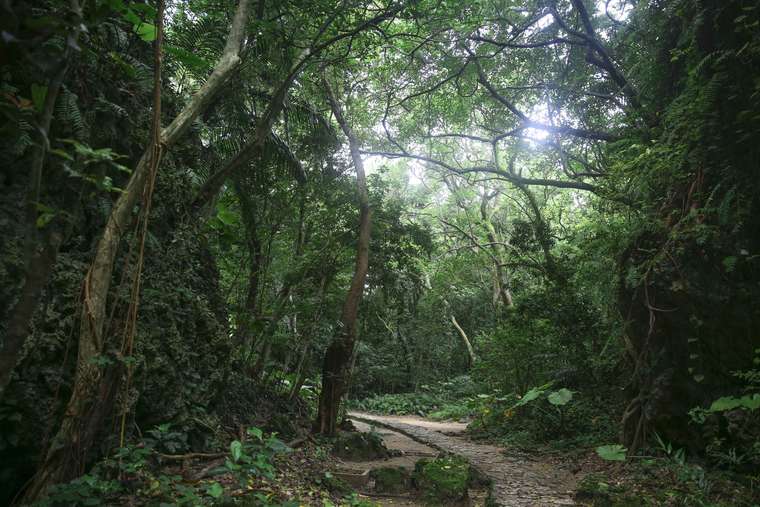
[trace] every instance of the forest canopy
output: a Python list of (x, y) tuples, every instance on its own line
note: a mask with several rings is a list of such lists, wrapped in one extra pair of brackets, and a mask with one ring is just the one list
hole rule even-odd
[[(282, 449), (296, 446), (317, 454), (346, 431), (347, 410), (467, 420), (469, 437), (535, 452), (589, 453), (599, 463), (626, 462), (626, 471), (607, 469), (620, 484), (643, 469), (681, 482), (639, 488), (639, 497), (653, 505), (755, 505), (760, 466), (760, 28), (760, 6), (752, 0), (37, 0), (0, 4), (0, 503), (25, 505), (164, 504), (196, 505), (248, 501), (219, 482), (160, 474), (170, 462), (233, 455), (228, 475), (274, 481)], [(615, 496), (599, 477), (579, 482), (586, 495)], [(287, 505), (283, 496), (258, 496), (247, 505)], [(667, 501), (641, 492), (675, 487)]]

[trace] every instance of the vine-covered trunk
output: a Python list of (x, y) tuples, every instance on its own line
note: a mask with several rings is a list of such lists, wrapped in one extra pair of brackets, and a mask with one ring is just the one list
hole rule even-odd
[[(115, 261), (124, 232), (128, 229), (134, 207), (145, 194), (146, 184), (157, 169), (158, 153), (168, 149), (187, 131), (194, 120), (205, 110), (238, 65), (248, 16), (248, 0), (240, 0), (233, 20), (224, 51), (207, 81), (166, 129), (157, 131), (156, 142), (146, 149), (131, 176), (124, 191), (115, 202), (102, 235), (97, 244), (93, 260), (85, 276), (76, 371), (72, 393), (66, 407), (61, 424), (27, 493), (27, 501), (39, 498), (53, 484), (74, 478), (80, 474), (97, 430), (97, 426), (90, 431), (82, 431), (86, 427), (92, 427), (109, 407), (99, 394), (104, 380), (111, 377), (103, 375), (96, 359), (103, 353), (107, 330), (105, 325), (108, 298)], [(163, 13), (160, 8), (157, 15), (156, 74), (160, 73), (160, 29)], [(157, 97), (160, 102), (160, 79), (156, 79)]]
[(357, 337), (357, 321), (359, 305), (362, 297), (368, 266), (371, 223), (371, 213), (364, 169), (357, 138), (345, 118), (326, 78), (322, 79), (331, 108), (342, 130), (348, 139), (352, 159), (357, 175), (357, 191), (360, 211), (359, 230), (354, 272), (347, 296), (344, 303), (341, 318), (341, 327), (326, 351), (322, 372), (322, 389), (320, 395), (317, 419), (314, 430), (319, 434), (333, 435), (336, 430), (340, 404), (349, 380), (352, 356)]

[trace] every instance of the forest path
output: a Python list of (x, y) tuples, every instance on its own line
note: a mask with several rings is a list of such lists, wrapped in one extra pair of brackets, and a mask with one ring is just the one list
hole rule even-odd
[(382, 416), (358, 412), (349, 412), (348, 416), (354, 420), (388, 428), (408, 436), (417, 441), (443, 451), (459, 455), (465, 458), (480, 472), (492, 481), (492, 499), (498, 506), (540, 506), (575, 505), (571, 495), (575, 485), (575, 480), (571, 474), (552, 465), (532, 460), (524, 456), (510, 456), (505, 453), (505, 449), (492, 445), (475, 443), (466, 439), (462, 434), (466, 426), (462, 423), (448, 422), (441, 423), (410, 416)]

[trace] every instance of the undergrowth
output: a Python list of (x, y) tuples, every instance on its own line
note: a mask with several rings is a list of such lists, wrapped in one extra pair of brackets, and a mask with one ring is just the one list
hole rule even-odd
[(415, 392), (376, 395), (362, 400), (352, 400), (348, 402), (350, 409), (376, 413), (399, 415), (417, 415), (437, 420), (454, 419), (460, 420), (469, 418), (477, 412), (479, 395), (481, 395), (482, 387), (476, 383), (466, 374), (447, 381), (443, 381), (430, 385), (423, 385)]

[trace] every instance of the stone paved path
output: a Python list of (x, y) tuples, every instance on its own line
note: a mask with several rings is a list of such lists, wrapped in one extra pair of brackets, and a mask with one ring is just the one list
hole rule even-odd
[(475, 443), (455, 434), (463, 430), (458, 427), (452, 427), (447, 423), (436, 423), (422, 419), (404, 416), (381, 416), (357, 412), (349, 412), (349, 418), (389, 428), (404, 434), (420, 442), (441, 450), (465, 457), (477, 470), (492, 480), (492, 500), (498, 505), (508, 507), (574, 505), (571, 495), (575, 482), (570, 474), (551, 465), (530, 461), (522, 457), (512, 457), (504, 454), (504, 449), (491, 445)]

